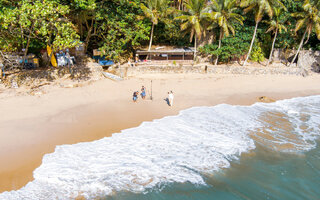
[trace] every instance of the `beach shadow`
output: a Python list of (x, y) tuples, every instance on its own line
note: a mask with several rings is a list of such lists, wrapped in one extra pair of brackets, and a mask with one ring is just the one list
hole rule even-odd
[(163, 99), (165, 100), (168, 106), (170, 106), (169, 99), (167, 98)]

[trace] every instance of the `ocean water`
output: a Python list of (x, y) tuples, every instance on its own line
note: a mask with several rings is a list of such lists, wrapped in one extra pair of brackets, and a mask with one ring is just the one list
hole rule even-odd
[(249, 106), (234, 106), (223, 104), (211, 107), (196, 107), (182, 111), (179, 115), (167, 117), (151, 122), (144, 122), (138, 127), (125, 130), (111, 137), (91, 142), (57, 146), (54, 153), (45, 155), (41, 166), (34, 171), (34, 180), (19, 190), (0, 193), (0, 199), (10, 200), (23, 199), (73, 199), (77, 198), (90, 199), (320, 199), (320, 150), (319, 146), (320, 126), (320, 96), (311, 96), (279, 101), (267, 104), (259, 103)]

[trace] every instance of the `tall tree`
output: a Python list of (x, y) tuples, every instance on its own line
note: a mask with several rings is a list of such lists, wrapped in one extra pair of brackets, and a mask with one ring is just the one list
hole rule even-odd
[[(224, 36), (228, 36), (227, 37), (230, 35), (230, 31), (233, 35), (235, 35), (235, 31), (234, 24), (239, 22), (242, 26), (244, 18), (240, 15), (236, 13), (237, 7), (237, 0), (213, 0), (212, 2), (206, 10), (209, 13), (205, 15), (207, 15), (212, 23), (213, 27), (216, 23), (220, 27), (219, 40), (218, 50), (219, 48), (220, 50), (222, 38), (223, 40)], [(219, 56), (217, 54), (217, 57), (215, 61), (215, 65), (217, 65)]]
[(69, 12), (68, 16), (72, 21), (74, 25), (76, 28), (77, 32), (80, 36), (80, 40), (85, 42), (84, 43), (84, 50), (86, 53), (90, 41), (93, 36), (97, 35), (98, 22), (99, 18), (101, 20), (100, 14), (99, 9), (98, 11), (100, 4), (98, 7), (96, 0), (60, 0), (61, 2), (62, 3), (70, 8), (70, 12)]
[(274, 40), (273, 38), (272, 46), (267, 64), (268, 67), (271, 61), (273, 53), (275, 43), (277, 38), (277, 34), (280, 33), (281, 35), (282, 31), (285, 31), (286, 33), (287, 29), (285, 25), (284, 26), (285, 21), (286, 23), (287, 17), (282, 15), (284, 10), (282, 8), (278, 7), (274, 7), (274, 17), (268, 21), (263, 21), (269, 25), (269, 26), (266, 32), (267, 33), (272, 31), (274, 35)]
[(39, 43), (49, 44), (53, 46), (54, 50), (69, 47), (76, 45), (78, 37), (70, 21), (65, 17), (69, 11), (68, 6), (61, 5), (57, 1), (53, 0), (41, 1), (43, 0), (21, 0), (13, 6), (7, 6), (3, 8), (0, 21), (2, 22), (0, 25), (0, 41), (6, 39), (7, 45), (3, 47), (10, 51), (14, 51), (24, 49), (24, 61), (32, 42)]
[[(301, 29), (304, 28), (305, 30), (303, 34), (302, 38), (297, 51), (293, 59), (289, 65), (290, 66), (292, 65), (300, 51), (303, 45), (307, 43), (309, 39), (311, 33), (314, 28), (315, 31), (318, 39), (320, 40), (320, 1), (318, 0), (305, 0), (303, 6), (302, 5), (303, 10), (302, 12), (294, 13), (292, 15), (297, 18), (298, 18), (298, 20), (296, 24), (295, 32), (297, 32)], [(307, 40), (304, 44), (304, 40), (306, 35), (307, 35)]]
[(253, 10), (255, 17), (255, 27), (254, 32), (250, 46), (248, 53), (244, 62), (243, 65), (244, 66), (246, 65), (247, 61), (250, 56), (251, 52), (254, 42), (256, 35), (257, 30), (259, 22), (261, 21), (265, 13), (271, 18), (273, 17), (273, 7), (277, 7), (281, 6), (281, 7), (285, 8), (283, 4), (279, 1), (281, 0), (241, 0), (241, 4), (240, 2), (241, 7), (245, 7), (244, 12), (246, 13), (252, 10)]
[(201, 36), (205, 33), (203, 25), (204, 23), (204, 19), (206, 18), (207, 14), (205, 14), (206, 5), (207, 1), (205, 0), (185, 0), (184, 3), (186, 10), (187, 11), (182, 11), (180, 16), (176, 17), (175, 19), (183, 21), (180, 27), (182, 31), (186, 34), (186, 33), (190, 33), (190, 41), (191, 43), (194, 36), (194, 60), (196, 59), (197, 49), (197, 39), (201, 39)]
[(152, 24), (150, 39), (148, 51), (152, 50), (151, 49), (153, 36), (154, 30), (154, 26), (158, 24), (159, 20), (161, 20), (166, 17), (166, 16), (170, 10), (168, 8), (170, 1), (168, 0), (147, 0), (147, 2), (145, 4), (141, 3), (141, 8), (144, 13), (145, 16), (151, 20)]
[(140, 0), (123, 1), (123, 0), (105, 0), (98, 4), (99, 9), (97, 14), (100, 16), (98, 27), (96, 31), (96, 35), (92, 41), (91, 45), (99, 48), (104, 55), (109, 59), (113, 59), (115, 61), (120, 61), (127, 60), (127, 57), (137, 48), (141, 46), (140, 42), (144, 41), (149, 39), (149, 24), (142, 20), (140, 16), (143, 15), (140, 5)]

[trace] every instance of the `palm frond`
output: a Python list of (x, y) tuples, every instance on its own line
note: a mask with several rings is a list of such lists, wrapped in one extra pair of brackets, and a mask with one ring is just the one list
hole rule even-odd
[(315, 24), (315, 30), (318, 40), (320, 40), (320, 23), (319, 22)]
[(302, 19), (298, 20), (296, 24), (295, 31), (296, 32), (302, 28), (305, 24), (306, 19)]

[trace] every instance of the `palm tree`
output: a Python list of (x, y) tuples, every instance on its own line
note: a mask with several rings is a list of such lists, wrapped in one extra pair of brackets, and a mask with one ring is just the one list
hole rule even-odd
[(249, 57), (250, 57), (251, 52), (254, 42), (257, 30), (258, 25), (262, 18), (265, 13), (271, 18), (273, 17), (273, 7), (282, 6), (285, 10), (285, 6), (279, 1), (281, 0), (241, 0), (241, 4), (240, 2), (241, 7), (245, 7), (244, 12), (246, 13), (252, 10), (254, 11), (255, 15), (255, 28), (254, 32), (250, 46), (249, 51), (243, 64), (243, 66), (245, 66)]
[(299, 18), (299, 19), (296, 24), (295, 33), (299, 30), (304, 27), (305, 29), (303, 36), (299, 45), (299, 47), (293, 59), (289, 65), (290, 66), (295, 60), (300, 51), (301, 47), (303, 46), (305, 37), (308, 33), (307, 41), (305, 43), (306, 44), (313, 29), (314, 27), (317, 36), (320, 41), (320, 10), (318, 9), (320, 6), (320, 1), (314, 0), (315, 1), (309, 0), (305, 0), (303, 6), (302, 5), (303, 10), (302, 12), (291, 14), (295, 17)]
[(191, 42), (194, 36), (194, 60), (196, 59), (197, 47), (197, 39), (200, 39), (203, 33), (205, 36), (203, 25), (205, 17), (205, 11), (207, 0), (184, 0), (184, 5), (187, 11), (183, 11), (179, 12), (183, 15), (174, 18), (183, 22), (180, 27), (182, 31), (186, 33), (190, 32), (190, 42)]
[(140, 6), (145, 16), (151, 20), (152, 24), (152, 26), (150, 40), (148, 51), (152, 50), (151, 49), (153, 36), (154, 29), (154, 26), (157, 25), (159, 20), (163, 18), (165, 18), (168, 13), (167, 11), (169, 11), (168, 7), (170, 0), (147, 0), (146, 5), (142, 3), (141, 4)]
[(274, 18), (269, 21), (263, 21), (268, 24), (269, 24), (269, 26), (266, 32), (267, 33), (271, 31), (274, 33), (274, 37), (271, 50), (267, 64), (268, 67), (271, 61), (273, 53), (274, 47), (278, 32), (279, 32), (281, 35), (282, 31), (287, 31), (287, 29), (284, 25), (287, 19), (286, 17), (282, 18), (281, 19), (282, 12), (283, 14), (283, 9), (279, 7), (274, 7)]
[[(211, 22), (217, 23), (220, 28), (219, 43), (218, 48), (219, 50), (221, 46), (221, 42), (224, 36), (229, 36), (230, 32), (234, 35), (235, 35), (234, 24), (239, 22), (242, 26), (244, 18), (240, 15), (236, 13), (235, 12), (237, 8), (237, 0), (213, 0), (211, 4), (209, 5), (208, 10), (208, 14), (207, 14)], [(215, 61), (215, 65), (217, 65), (219, 56), (217, 54), (217, 57)], [(216, 24), (211, 24), (214, 25)]]

